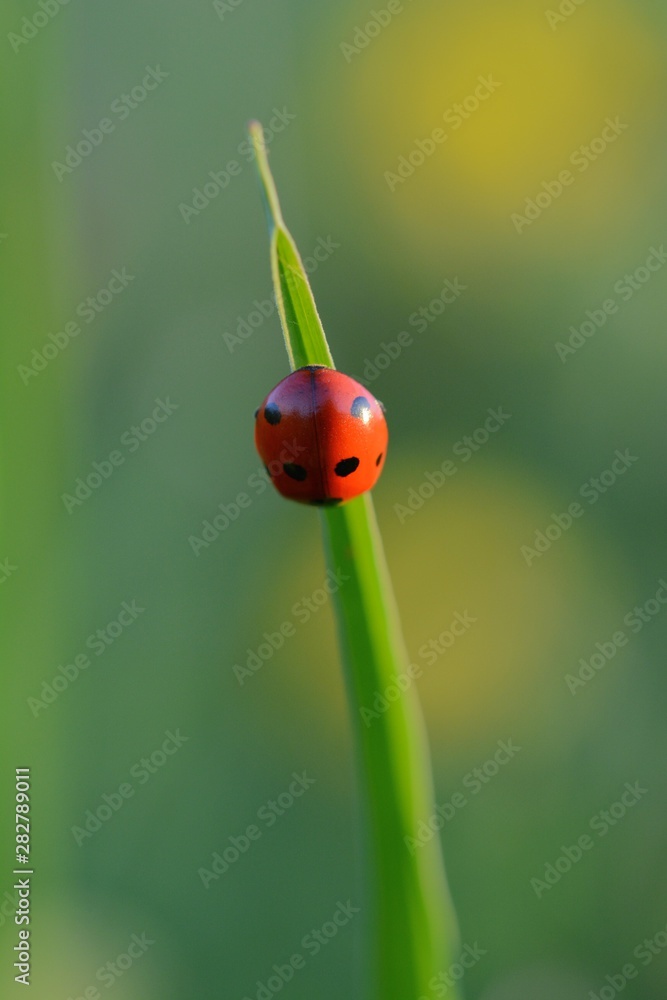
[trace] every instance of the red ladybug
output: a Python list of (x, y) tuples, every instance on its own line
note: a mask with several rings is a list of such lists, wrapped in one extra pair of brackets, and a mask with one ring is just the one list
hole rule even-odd
[(302, 503), (317, 505), (334, 505), (353, 498), (372, 488), (380, 475), (387, 449), (388, 431), (382, 405), (357, 381), (339, 371), (320, 365), (310, 365), (298, 369), (284, 379), (271, 391), (255, 414), (255, 440), (257, 449), (277, 490), (284, 496)]

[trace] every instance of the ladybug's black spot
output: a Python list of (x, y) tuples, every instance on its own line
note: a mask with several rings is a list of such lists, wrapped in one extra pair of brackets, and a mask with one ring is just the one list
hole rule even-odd
[(346, 477), (355, 471), (359, 465), (359, 458), (355, 457), (351, 457), (339, 461), (335, 467), (335, 472), (338, 477)]
[(282, 415), (278, 406), (274, 403), (269, 403), (264, 409), (264, 416), (268, 423), (272, 425), (276, 425), (280, 422)]
[(363, 396), (358, 396), (353, 401), (350, 411), (351, 415), (362, 420), (366, 423), (371, 419), (371, 412), (369, 400)]
[(310, 500), (310, 504), (316, 506), (333, 506), (341, 503), (343, 498), (318, 498)]
[(297, 481), (304, 481), (307, 476), (307, 470), (301, 465), (294, 463), (283, 463), (283, 472), (291, 478)]
[(379, 466), (381, 461), (382, 461), (383, 455), (383, 453), (381, 453), (377, 456), (376, 463), (375, 461), (376, 466)]

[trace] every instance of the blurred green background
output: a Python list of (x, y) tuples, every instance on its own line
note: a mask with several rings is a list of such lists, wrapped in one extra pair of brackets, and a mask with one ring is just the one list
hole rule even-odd
[[(325, 580), (318, 513), (283, 501), (262, 481), (252, 439), (252, 410), (288, 369), (278, 321), (271, 307), (266, 228), (244, 131), (249, 117), (263, 120), (288, 226), (313, 267), (312, 284), (337, 365), (366, 381), (387, 407), (392, 435), (390, 461), (374, 495), (428, 724), (439, 803), (466, 796), (441, 833), (464, 942), (485, 952), (465, 976), (465, 995), (476, 1000), (610, 999), (628, 962), (638, 970), (625, 995), (653, 1000), (667, 987), (664, 666), (667, 612), (655, 597), (667, 572), (664, 538), (665, 71), (666, 10), (655, 2), (433, 2), (312, 4), (305, 0), (38, 5), (6, 0), (0, 15), (3, 81), (0, 276), (3, 323), (0, 596), (4, 672), (0, 993), (14, 997), (13, 848), (14, 767), (32, 767), (34, 995), (46, 1000), (113, 995), (115, 1000), (261, 997), (260, 986), (297, 951), (308, 958), (281, 993), (296, 998), (360, 996), (370, 907), (363, 882), (353, 752), (330, 604), (302, 610)], [(313, 955), (301, 941), (350, 898), (361, 912)], [(296, 631), (241, 685), (234, 671), (287, 621)], [(253, 823), (261, 834), (215, 879), (201, 874)], [(469, 773), (492, 758), (501, 739), (522, 747), (505, 766), (486, 768), (479, 790)], [(637, 782), (643, 790), (635, 805), (614, 807), (604, 836), (596, 819)], [(569, 868), (563, 852), (587, 833), (594, 846)], [(304, 770), (315, 782), (302, 796), (278, 798)], [(435, 489), (426, 478), (449, 458), (458, 471)], [(457, 613), (476, 620), (455, 642), (447, 632)], [(510, 416), (489, 436), (477, 431), (497, 408)], [(578, 501), (582, 514), (565, 530), (553, 519)], [(611, 472), (617, 450), (631, 455), (622, 474)], [(134, 934), (145, 942), (136, 958), (123, 959)], [(192, 544), (220, 514), (206, 546)], [(448, 280), (459, 292), (435, 303)], [(232, 517), (240, 492), (251, 500)]]

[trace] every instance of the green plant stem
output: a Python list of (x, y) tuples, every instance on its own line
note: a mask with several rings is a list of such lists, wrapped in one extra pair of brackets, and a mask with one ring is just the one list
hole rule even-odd
[[(408, 679), (406, 657), (390, 580), (370, 494), (341, 507), (324, 510), (325, 537), (330, 567), (350, 578), (335, 596), (340, 640), (346, 665), (353, 725), (362, 760), (361, 775), (370, 834), (367, 847), (373, 861), (377, 940), (376, 967), (377, 997), (388, 998), (429, 996), (428, 980), (449, 967), (457, 933), (437, 837), (410, 852), (404, 838), (415, 837), (418, 824), (433, 815), (434, 803), (430, 759), (422, 716), (413, 683), (383, 711), (378, 695), (394, 699), (399, 676)], [(370, 709), (372, 714), (362, 718), (361, 708)]]
[[(408, 662), (371, 496), (367, 494), (340, 506), (322, 511), (326, 552), (330, 568), (346, 580), (335, 596), (339, 635), (344, 659), (353, 727), (359, 752), (366, 830), (366, 847), (370, 861), (374, 944), (371, 995), (378, 1000), (413, 1000), (432, 995), (428, 980), (449, 968), (457, 939), (456, 925), (437, 837), (410, 851), (405, 838), (415, 838), (418, 824), (431, 818), (435, 805), (426, 733)], [(333, 364), (303, 265), (284, 224), (259, 124), (249, 125), (269, 219), (272, 267), (278, 308), (292, 369), (307, 364)], [(375, 713), (362, 715), (362, 708)]]

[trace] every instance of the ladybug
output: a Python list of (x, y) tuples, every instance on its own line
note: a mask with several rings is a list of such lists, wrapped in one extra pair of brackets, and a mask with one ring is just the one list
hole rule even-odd
[(278, 383), (255, 413), (255, 441), (257, 449), (276, 488), (283, 496), (298, 502), (321, 506), (341, 504), (371, 489), (379, 477), (386, 456), (388, 433), (383, 406), (358, 382), (346, 374), (322, 365), (310, 365), (298, 369)]

